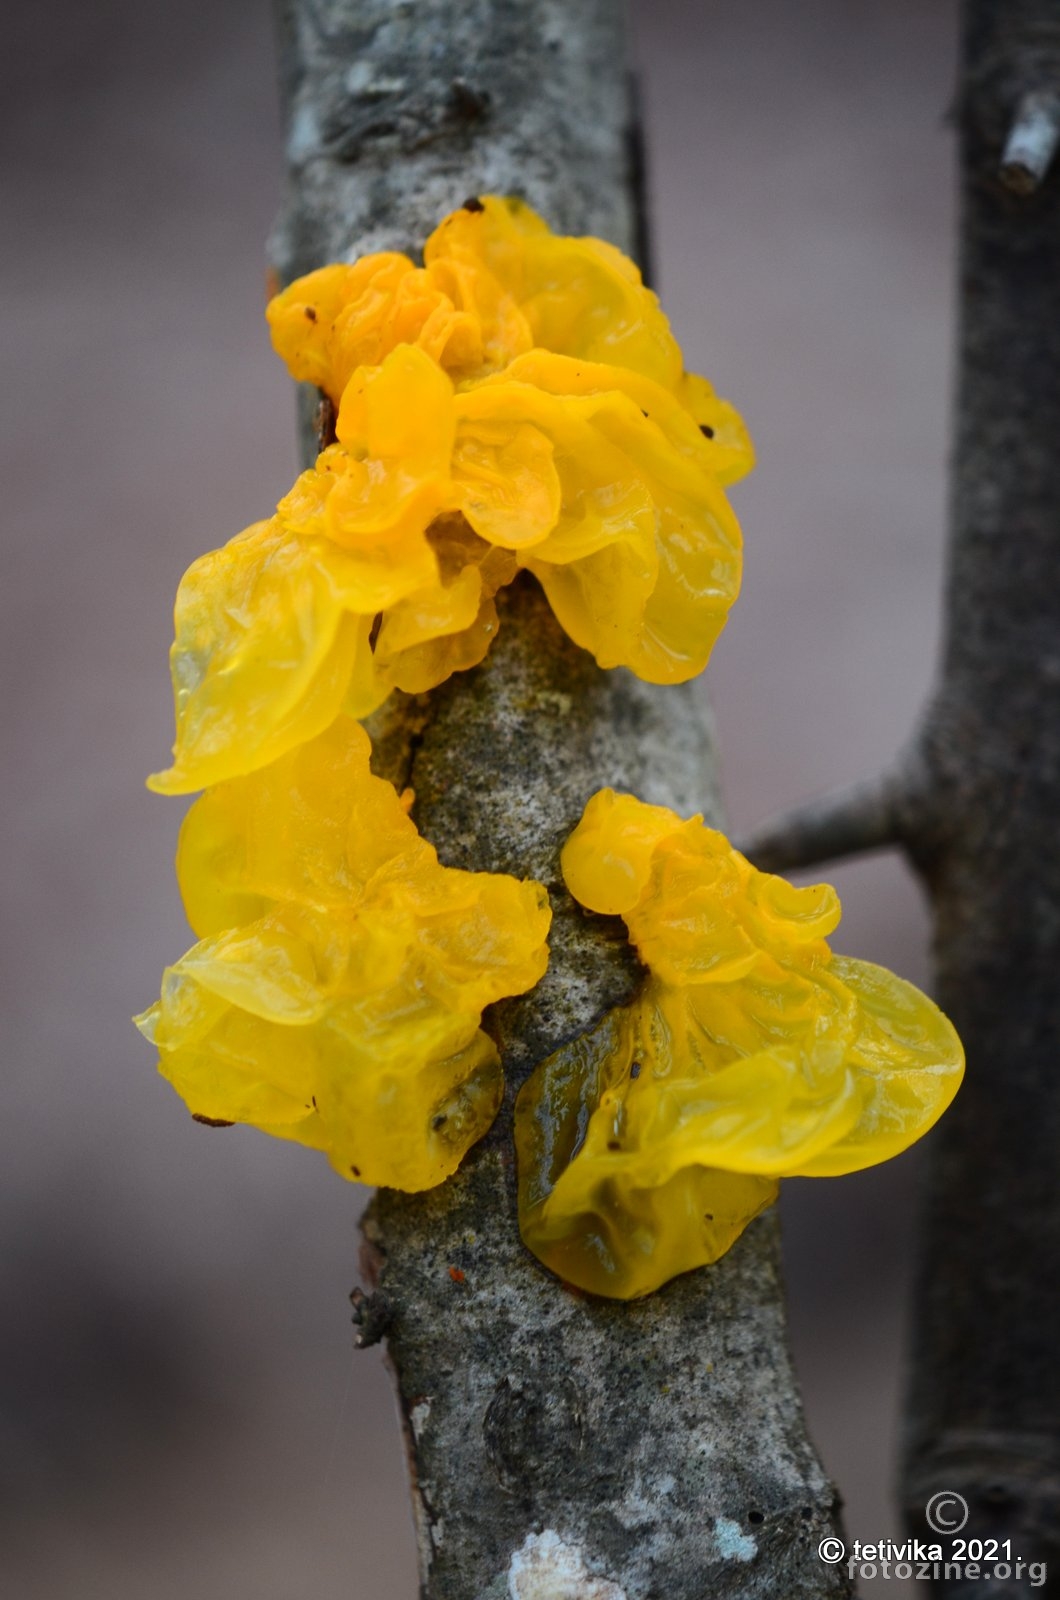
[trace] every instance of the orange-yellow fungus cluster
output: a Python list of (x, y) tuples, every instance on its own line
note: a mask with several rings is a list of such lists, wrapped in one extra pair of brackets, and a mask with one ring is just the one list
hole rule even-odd
[[(324, 389), (335, 407), (335, 437), (268, 518), (193, 564), (179, 587), (172, 661), (177, 727), (174, 766), (150, 781), (162, 793), (205, 789), (181, 831), (177, 873), (197, 944), (164, 975), (161, 1000), (137, 1021), (159, 1050), (161, 1070), (201, 1120), (245, 1123), (323, 1151), (343, 1177), (415, 1191), (441, 1183), (494, 1121), (504, 1085), (498, 1051), (481, 1026), (485, 1006), (531, 988), (545, 972), (550, 911), (542, 884), (442, 867), (392, 786), (369, 772), (370, 742), (358, 723), (396, 689), (418, 694), (484, 659), (498, 626), (497, 593), (525, 569), (539, 580), (562, 627), (604, 667), (626, 666), (652, 683), (681, 683), (703, 669), (740, 586), (742, 540), (724, 491), (754, 459), (740, 417), (685, 367), (659, 303), (626, 257), (598, 239), (558, 237), (521, 202), (486, 197), (449, 216), (426, 243), (423, 266), (392, 252), (322, 269), (290, 285), (267, 309), (275, 347), (295, 377)], [(630, 1299), (721, 1255), (776, 1194), (779, 1176), (841, 1174), (888, 1158), (930, 1128), (957, 1090), (964, 1062), (954, 1030), (929, 1000), (894, 975), (828, 950), (840, 903), (827, 885), (803, 890), (757, 871), (716, 831), (606, 789), (591, 800), (561, 859), (569, 889), (592, 912), (623, 916), (648, 973), (637, 997), (539, 1066), (516, 1104), (520, 1223), (527, 1245), (560, 1276), (594, 1293)]]
[(931, 1127), (955, 1095), (963, 1072), (963, 1053), (956, 1033), (937, 1007), (914, 987), (877, 966), (831, 954), (826, 939), (841, 918), (838, 898), (828, 885), (800, 889), (756, 869), (698, 816), (684, 823), (672, 812), (605, 789), (593, 797), (562, 855), (563, 876), (576, 899), (595, 912), (622, 915), (648, 973), (638, 998), (541, 1065), (520, 1094), (516, 1112), (521, 1228), (528, 1247), (561, 1277), (592, 1292), (626, 1299), (646, 1294), (680, 1272), (715, 1260), (728, 1249), (751, 1219), (774, 1199), (780, 1176), (831, 1176), (873, 1165), (902, 1151)]
[(151, 781), (162, 792), (185, 792), (254, 770), (322, 731), (340, 711), (366, 716), (395, 688), (419, 693), (483, 659), (498, 625), (493, 596), (523, 567), (537, 575), (565, 631), (606, 667), (625, 665), (652, 682), (682, 682), (702, 670), (739, 589), (742, 541), (723, 488), (750, 469), (752, 450), (739, 416), (700, 379), (687, 374), (666, 320), (633, 264), (601, 240), (558, 238), (522, 203), (489, 198), (446, 219), (427, 243), (423, 268), (392, 252), (322, 269), (292, 284), (268, 308), (274, 342), (294, 375), (325, 388), (337, 407), (336, 437), (270, 517), (192, 565), (179, 590), (172, 661), (177, 725), (174, 766)]
[(189, 919), (200, 941), (164, 975), (161, 1000), (137, 1021), (160, 1052), (160, 1068), (197, 1116), (211, 1121), (241, 1122), (324, 1151), (343, 1177), (415, 1191), (441, 1183), (494, 1120), (503, 1087), (497, 1049), (479, 1026), (485, 1005), (533, 987), (546, 968), (550, 911), (543, 886), (502, 875), (445, 869), (415, 827), (392, 785), (369, 773), (369, 740), (357, 723), (340, 716), (325, 733), (251, 775), (218, 785), (192, 806), (181, 833), (177, 869)]

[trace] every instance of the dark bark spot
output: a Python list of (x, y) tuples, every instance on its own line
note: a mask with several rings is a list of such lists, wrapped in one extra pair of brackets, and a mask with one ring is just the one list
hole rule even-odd
[(314, 420), (318, 451), (322, 451), (337, 441), (336, 429), (337, 415), (335, 406), (329, 396), (321, 393)]
[(451, 113), (457, 120), (470, 123), (477, 121), (484, 117), (489, 108), (491, 98), (488, 91), (477, 88), (459, 76), (453, 80), (450, 86), (449, 99)]

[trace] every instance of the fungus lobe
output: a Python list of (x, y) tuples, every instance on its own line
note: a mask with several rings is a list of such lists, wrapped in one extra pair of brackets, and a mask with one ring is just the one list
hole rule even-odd
[(520, 1225), (530, 1250), (561, 1277), (595, 1293), (626, 1299), (646, 1294), (680, 1272), (718, 1259), (776, 1194), (779, 1177), (833, 1176), (876, 1164), (902, 1151), (930, 1128), (958, 1091), (964, 1056), (954, 1028), (927, 996), (880, 966), (832, 954), (826, 941), (840, 919), (839, 899), (828, 885), (800, 888), (756, 869), (698, 816), (684, 822), (667, 809), (603, 789), (589, 803), (561, 858), (565, 881), (577, 900), (594, 912), (622, 916), (647, 971), (639, 996), (542, 1063), (522, 1090), (516, 1106)]
[(369, 739), (359, 725), (343, 715), (324, 733), (251, 775), (217, 785), (193, 805), (182, 828), (177, 865), (186, 911), (200, 942), (164, 974), (161, 999), (136, 1021), (158, 1050), (160, 1069), (197, 1117), (244, 1123), (324, 1151), (342, 1177), (409, 1190), (429, 1188), (448, 1176), (495, 1117), (504, 1083), (497, 1049), (479, 1025), (485, 1005), (533, 987), (547, 967), (548, 900), (543, 886), (503, 875), (446, 869), (418, 832), (393, 786), (369, 772)]

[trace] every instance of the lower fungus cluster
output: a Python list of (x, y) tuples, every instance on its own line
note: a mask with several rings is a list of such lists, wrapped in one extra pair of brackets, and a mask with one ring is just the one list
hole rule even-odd
[(758, 871), (698, 816), (684, 823), (672, 812), (605, 789), (592, 799), (562, 855), (563, 875), (574, 897), (593, 912), (622, 916), (648, 973), (637, 997), (541, 1064), (520, 1094), (516, 1110), (520, 1224), (525, 1243), (558, 1276), (591, 1292), (625, 1299), (647, 1294), (678, 1273), (717, 1260), (776, 1194), (779, 1177), (839, 1175), (873, 1165), (902, 1151), (931, 1127), (952, 1099), (963, 1075), (963, 1051), (953, 1027), (933, 1003), (911, 985), (877, 966), (832, 954), (826, 940), (840, 919), (839, 901), (830, 886), (800, 888)]
[(252, 775), (219, 785), (193, 804), (182, 830), (176, 865), (187, 914), (200, 941), (164, 975), (161, 1000), (136, 1021), (160, 1054), (160, 1068), (198, 1118), (212, 1122), (240, 1122), (323, 1151), (344, 1178), (416, 1191), (445, 1180), (495, 1117), (504, 1084), (498, 1051), (480, 1026), (483, 1007), (533, 987), (547, 967), (548, 902), (543, 886), (502, 875), (446, 869), (418, 833), (394, 787), (369, 773), (369, 738), (355, 722), (340, 716), (325, 733)]

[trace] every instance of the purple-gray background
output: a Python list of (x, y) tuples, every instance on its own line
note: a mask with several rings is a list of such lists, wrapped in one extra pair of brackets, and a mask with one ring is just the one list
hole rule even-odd
[[(292, 390), (265, 337), (263, 244), (278, 198), (280, 156), (268, 7), (245, 0), (62, 1), (7, 17), (2, 90), (3, 606), (4, 1057), (0, 1130), (0, 1582), (21, 1599), (409, 1600), (416, 1585), (400, 1448), (379, 1352), (352, 1355), (347, 1305), (362, 1196), (309, 1153), (242, 1130), (214, 1134), (190, 1122), (127, 1020), (155, 995), (160, 969), (189, 943), (170, 864), (181, 806), (148, 796), (142, 778), (166, 758), (172, 725), (165, 659), (175, 583), (191, 558), (267, 512), (295, 473)], [(759, 469), (734, 495), (747, 538), (746, 589), (709, 671), (733, 828), (880, 765), (912, 725), (933, 670), (942, 564), (954, 214), (951, 138), (943, 123), (954, 76), (955, 0), (729, 0), (638, 0), (633, 9), (649, 136), (658, 287), (689, 361), (744, 410), (759, 446)], [(794, 1341), (814, 1436), (847, 1501), (849, 1530), (868, 1540), (898, 1533), (890, 1502), (917, 1155), (855, 1179), (789, 1185), (783, 1202)], [(847, 907), (838, 946), (928, 982), (926, 920), (917, 890), (897, 859), (877, 858), (833, 873)]]

